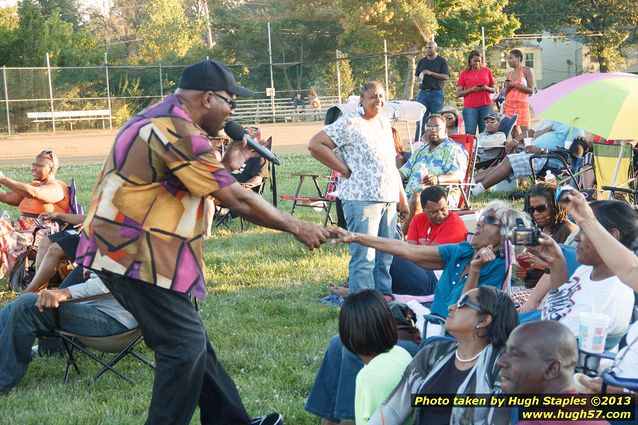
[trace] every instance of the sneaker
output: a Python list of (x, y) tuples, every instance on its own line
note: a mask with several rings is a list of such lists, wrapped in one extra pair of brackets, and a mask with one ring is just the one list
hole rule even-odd
[(268, 415), (251, 419), (251, 425), (284, 425), (284, 421), (282, 415), (278, 413), (272, 413)]

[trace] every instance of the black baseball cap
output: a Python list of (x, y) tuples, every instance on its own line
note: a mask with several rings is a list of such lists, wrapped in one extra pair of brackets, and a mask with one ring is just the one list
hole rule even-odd
[(253, 91), (238, 86), (233, 75), (227, 67), (219, 61), (206, 60), (185, 68), (176, 87), (184, 89), (203, 91), (223, 91), (240, 96), (253, 96)]

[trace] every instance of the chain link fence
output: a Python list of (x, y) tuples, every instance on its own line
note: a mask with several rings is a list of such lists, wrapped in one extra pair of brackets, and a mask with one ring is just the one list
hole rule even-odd
[[(78, 129), (118, 128), (136, 113), (174, 90), (185, 65), (119, 66), (106, 65), (97, 67), (64, 67), (0, 68), (0, 134), (8, 134)], [(421, 58), (422, 52), (375, 53), (363, 56), (349, 55), (345, 52), (337, 52), (320, 83), (313, 85), (322, 103), (321, 111), (309, 111), (307, 95), (308, 87), (301, 91), (306, 98), (305, 111), (300, 120), (318, 120), (330, 105), (347, 101), (349, 96), (358, 95), (360, 84), (369, 80), (378, 80), (386, 86), (388, 99), (414, 98), (419, 88), (410, 85), (411, 79), (406, 78), (406, 70), (410, 68), (411, 57)], [(297, 90), (282, 90), (277, 87), (274, 100), (267, 93), (267, 87), (252, 87), (250, 81), (270, 81), (270, 68), (267, 63), (251, 66), (235, 65), (231, 67), (241, 84), (253, 90), (255, 95), (248, 99), (239, 99), (236, 119), (243, 123), (278, 122), (300, 119), (295, 113), (291, 100)], [(310, 65), (294, 64), (273, 64), (279, 81), (285, 81), (281, 76), (285, 75), (286, 86), (291, 87), (293, 81), (304, 81), (299, 75)], [(446, 85), (446, 104), (457, 103), (453, 83)], [(460, 62), (449, 57), (449, 50), (445, 55), (451, 66), (463, 66)]]

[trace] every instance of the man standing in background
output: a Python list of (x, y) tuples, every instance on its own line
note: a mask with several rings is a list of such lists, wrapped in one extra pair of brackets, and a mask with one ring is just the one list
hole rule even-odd
[(444, 103), (444, 98), (443, 85), (450, 77), (450, 71), (446, 60), (437, 54), (438, 47), (435, 41), (432, 40), (426, 44), (426, 57), (420, 59), (417, 65), (415, 74), (420, 80), (420, 90), (417, 96), (417, 101), (426, 107), (426, 111), (421, 123), (421, 132), (417, 127), (416, 140), (423, 134), (423, 126), (427, 121), (429, 116), (440, 112)]

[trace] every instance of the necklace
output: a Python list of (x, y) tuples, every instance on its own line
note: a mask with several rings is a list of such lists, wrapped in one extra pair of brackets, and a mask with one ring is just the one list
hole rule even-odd
[(485, 348), (480, 351), (474, 356), (468, 359), (463, 359), (459, 356), (458, 351), (458, 347), (455, 351), (455, 357), (459, 362), (463, 363), (467, 363), (475, 361), (482, 353), (485, 349)]

